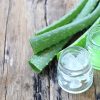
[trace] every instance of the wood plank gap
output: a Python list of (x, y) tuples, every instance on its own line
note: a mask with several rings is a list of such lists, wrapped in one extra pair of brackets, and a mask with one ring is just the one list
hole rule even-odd
[(33, 88), (35, 91), (34, 100), (41, 100), (41, 93), (40, 95), (41, 89), (41, 81), (39, 75), (36, 76), (35, 75), (33, 79), (35, 80), (34, 86), (33, 84)]
[(7, 33), (7, 28), (9, 17), (10, 12), (11, 8), (10, 6), (11, 0), (9, 0), (9, 5), (7, 17), (6, 24), (5, 34), (4, 47), (4, 52), (3, 65), (3, 71), (4, 73), (4, 69), (5, 59), (6, 49), (6, 45)]
[(45, 7), (44, 5), (45, 9), (44, 8), (45, 13), (44, 17), (46, 24), (46, 26), (48, 26), (47, 19), (47, 0), (45, 0)]
[[(4, 71), (5, 61), (6, 49), (6, 45), (7, 33), (7, 28), (9, 17), (10, 12), (11, 8), (10, 4), (11, 6), (11, 0), (9, 0), (9, 4), (7, 17), (6, 24), (5, 34), (4, 47), (4, 52), (3, 56), (4, 54), (3, 59), (3, 73), (4, 75)], [(6, 100), (7, 90), (7, 76), (6, 74), (5, 85), (5, 100)], [(7, 54), (8, 54), (8, 53), (7, 52)], [(7, 68), (7, 70), (8, 70), (8, 69)], [(7, 72), (8, 74), (8, 71)]]

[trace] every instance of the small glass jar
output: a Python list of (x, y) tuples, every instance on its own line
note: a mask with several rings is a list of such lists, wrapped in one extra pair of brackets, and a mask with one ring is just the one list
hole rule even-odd
[(91, 62), (93, 66), (94, 69), (100, 70), (100, 25), (97, 25), (92, 28), (87, 36), (86, 46), (88, 50), (90, 53), (91, 58)]
[(70, 47), (64, 50), (61, 54), (58, 62), (57, 71), (57, 75), (58, 83), (62, 89), (70, 93), (76, 94), (81, 93), (87, 90), (88, 89), (89, 89), (93, 82), (93, 72), (92, 67), (90, 61), (90, 57), (88, 51), (85, 49), (80, 47), (74, 46), (75, 47)]

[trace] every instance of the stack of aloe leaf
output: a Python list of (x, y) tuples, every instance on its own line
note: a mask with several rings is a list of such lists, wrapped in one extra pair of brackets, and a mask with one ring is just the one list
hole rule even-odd
[(86, 35), (88, 34), (92, 27), (98, 24), (100, 24), (100, 0), (81, 0), (77, 6), (70, 12), (54, 23), (43, 29), (36, 33), (35, 36), (31, 36), (30, 41), (31, 46), (33, 50), (34, 54), (31, 58), (30, 60), (29, 58), (29, 63), (33, 70), (38, 73), (42, 71), (57, 54), (58, 58), (59, 56), (62, 51), (62, 49), (71, 38), (74, 34), (78, 34), (78, 32), (83, 31), (81, 30), (89, 28), (82, 36), (69, 46), (75, 46), (75, 45), (84, 47), (85, 45), (86, 39)]

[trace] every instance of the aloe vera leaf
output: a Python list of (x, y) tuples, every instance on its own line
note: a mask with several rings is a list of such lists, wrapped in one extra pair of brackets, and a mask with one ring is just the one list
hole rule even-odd
[[(86, 44), (86, 37), (89, 32), (90, 32), (93, 27), (99, 24), (100, 24), (100, 16), (96, 21), (84, 34), (73, 43), (69, 46), (80, 46), (85, 48)], [(61, 53), (62, 52), (64, 51), (62, 49), (57, 55), (57, 58), (58, 60)]]
[(86, 37), (89, 32), (90, 32), (93, 27), (99, 24), (100, 24), (100, 16), (96, 21), (84, 34), (73, 43), (69, 46), (78, 46), (85, 47), (86, 45)]
[(61, 43), (51, 47), (52, 48), (50, 48), (39, 54), (35, 55), (31, 56), (33, 57), (29, 60), (29, 63), (33, 70), (34, 71), (38, 73), (42, 71), (47, 64), (48, 66), (48, 64), (57, 53), (58, 52), (59, 52), (66, 43), (68, 41), (63, 40), (65, 41), (62, 41)]
[(36, 32), (36, 35), (39, 35), (52, 30), (62, 26), (69, 23), (73, 21), (73, 18), (74, 20), (81, 11), (87, 2), (89, 0), (82, 0), (72, 11), (61, 18), (57, 21), (50, 25), (44, 28), (38, 32)]
[(80, 13), (76, 18), (74, 21), (79, 20), (79, 19), (84, 17), (88, 15), (86, 14), (89, 14), (93, 11), (97, 4), (98, 4), (99, 0), (88, 0), (88, 1), (85, 6)]
[(99, 0), (81, 0), (81, 1), (72, 11), (61, 18), (57, 21), (48, 26), (37, 32), (36, 31), (36, 35), (39, 35), (52, 30), (67, 24), (73, 21), (74, 20), (79, 20), (77, 19), (82, 18), (86, 16), (87, 16), (87, 14), (91, 13), (96, 6)]
[(100, 2), (99, 5), (97, 7), (91, 14), (84, 18), (71, 23), (63, 26), (54, 30), (50, 31), (35, 37), (32, 37), (30, 40), (31, 45), (35, 54), (47, 48), (48, 48), (53, 45), (56, 44), (70, 36), (71, 36), (76, 33), (80, 31), (81, 30), (82, 30), (92, 24), (93, 24), (93, 23), (100, 15)]

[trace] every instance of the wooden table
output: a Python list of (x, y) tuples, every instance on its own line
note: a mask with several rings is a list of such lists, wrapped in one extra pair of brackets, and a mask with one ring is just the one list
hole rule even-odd
[(73, 95), (65, 92), (59, 87), (57, 83), (56, 72), (56, 64), (54, 60), (41, 74), (39, 74), (33, 73), (27, 62), (27, 60), (31, 57), (32, 53), (32, 51), (30, 45), (28, 41), (29, 37), (31, 37), (34, 32), (50, 24), (61, 17), (74, 7), (79, 0), (0, 0), (0, 100), (100, 100), (100, 73), (99, 71), (95, 71), (94, 79), (94, 83), (90, 89), (86, 92), (82, 94), (77, 95)]

